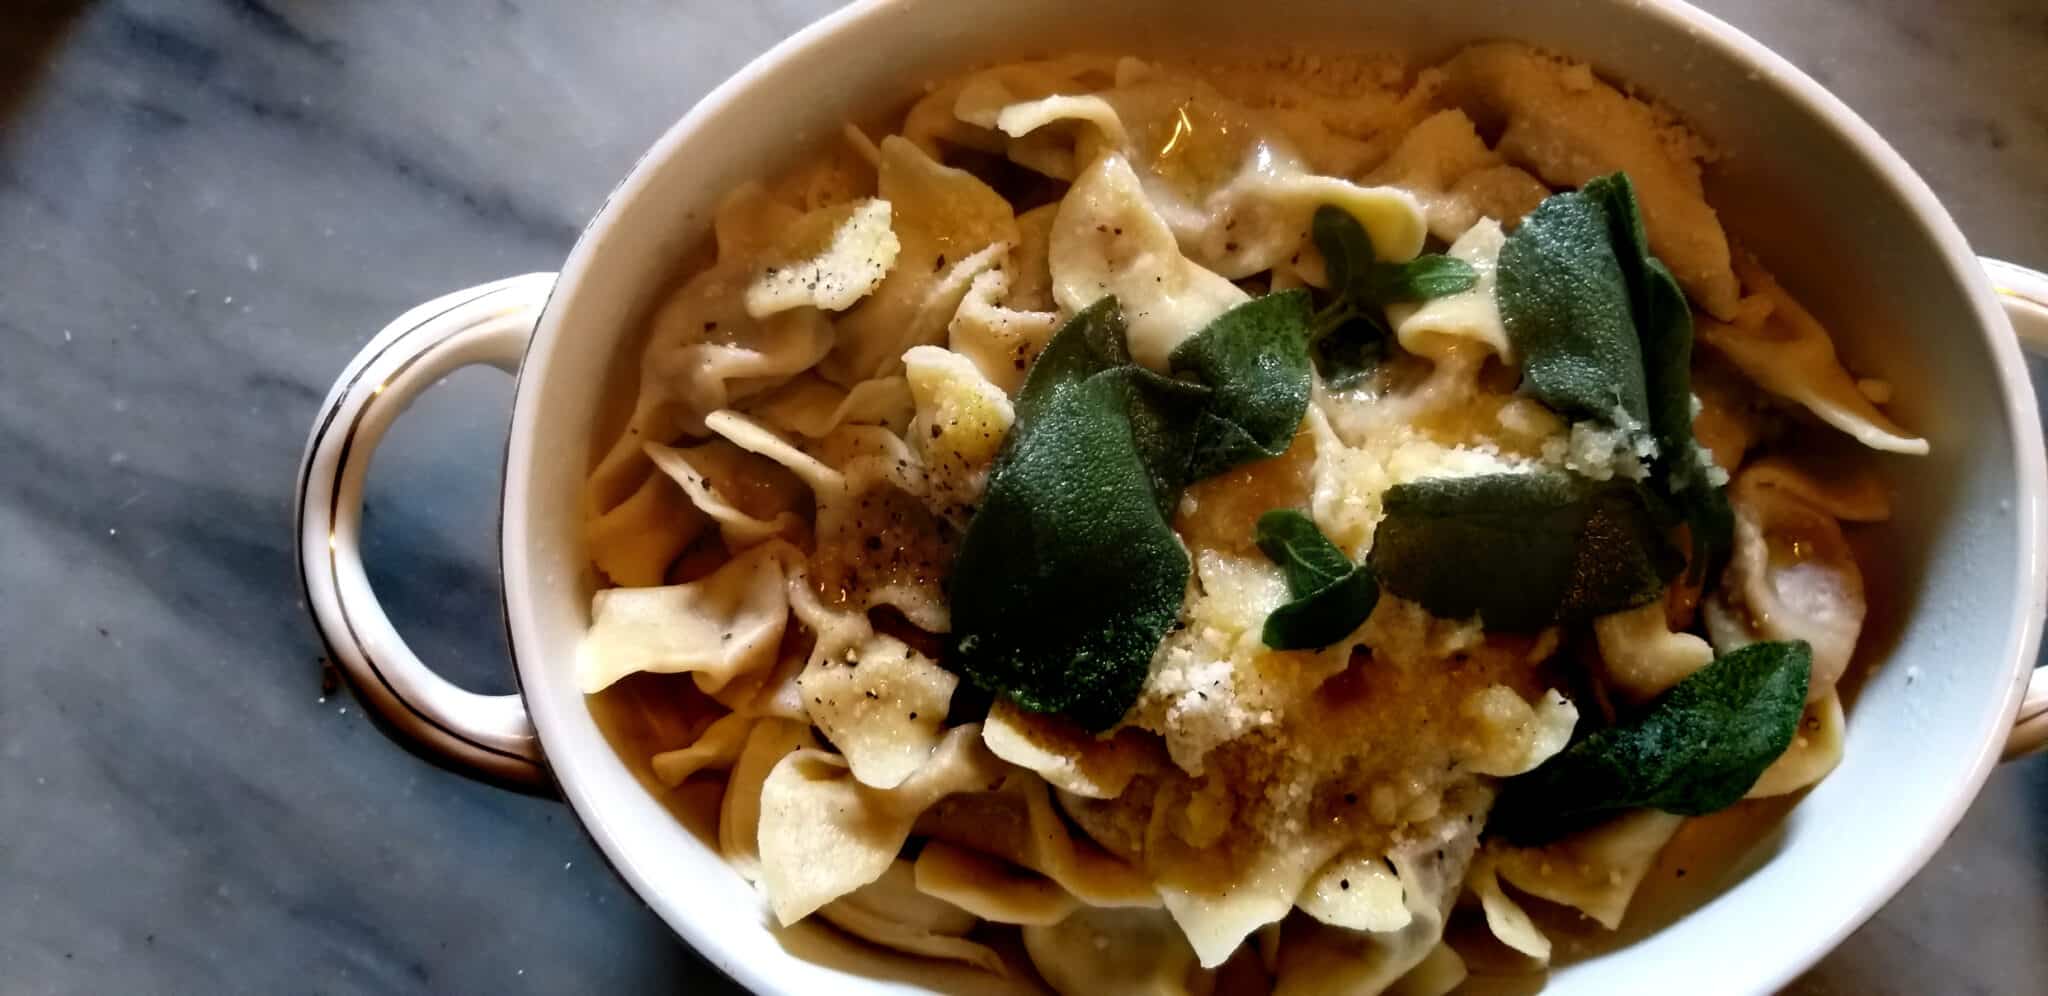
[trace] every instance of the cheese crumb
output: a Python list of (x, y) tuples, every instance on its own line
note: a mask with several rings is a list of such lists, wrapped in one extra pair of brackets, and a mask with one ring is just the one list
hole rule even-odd
[(1634, 481), (1644, 481), (1649, 475), (1648, 462), (1657, 456), (1658, 446), (1648, 433), (1632, 428), (1608, 429), (1589, 422), (1573, 423), (1566, 437), (1553, 437), (1544, 443), (1542, 451), (1545, 462), (1596, 481), (1607, 481), (1619, 477)]

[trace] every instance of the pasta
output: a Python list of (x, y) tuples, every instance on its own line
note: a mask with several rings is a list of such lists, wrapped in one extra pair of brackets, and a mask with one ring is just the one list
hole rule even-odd
[[(1891, 514), (1884, 483), (1863, 461), (1808, 440), (1835, 430), (1887, 454), (1927, 452), (1846, 370), (1824, 327), (1725, 230), (1703, 191), (1713, 149), (1672, 115), (1567, 60), (1516, 44), (1483, 44), (1423, 68), (1385, 56), (1272, 55), (1184, 62), (1083, 54), (992, 66), (932, 86), (878, 138), (848, 126), (838, 146), (728, 194), (714, 220), (711, 251), (654, 309), (627, 420), (588, 475), (583, 538), (600, 583), (574, 669), (586, 694), (640, 696), (664, 748), (641, 763), (655, 786), (719, 783), (716, 846), (785, 928), (809, 917), (889, 951), (1080, 993), (1444, 994), (1487, 969), (1450, 921), (1466, 917), (1533, 964), (1564, 956), (1554, 904), (1614, 930), (1687, 817), (1811, 787), (1843, 760), (1848, 720), (1841, 691), (1871, 602), (1849, 536)], [(1545, 312), (1544, 280), (1605, 306)], [(1063, 644), (1074, 619), (1101, 617), (1107, 636)]]
[(1736, 511), (1736, 547), (1725, 584), (1704, 606), (1708, 634), (1721, 650), (1759, 639), (1801, 639), (1813, 646), (1814, 663), (1808, 701), (1825, 697), (1848, 666), (1867, 610), (1863, 579), (1838, 520), (1847, 516), (1879, 521), (1889, 513), (1882, 500), (1827, 501), (1825, 488), (1776, 463), (1758, 462), (1738, 476), (1731, 490)]
[(581, 647), (578, 661), (579, 683), (586, 693), (596, 693), (627, 674), (646, 671), (661, 673), (689, 672), (706, 678), (711, 691), (735, 677), (762, 667), (773, 656), (789, 617), (782, 566), (793, 548), (779, 544), (763, 546), (735, 559), (700, 581), (658, 588), (615, 588), (598, 593), (590, 634)]
[(1054, 924), (1027, 926), (1021, 933), (1034, 967), (1057, 992), (1148, 993), (1172, 996), (1201, 992), (1205, 978), (1195, 962), (1194, 953), (1171, 920), (1155, 910), (1091, 909), (1078, 912)]
[(1496, 299), (1495, 268), (1505, 237), (1499, 222), (1489, 217), (1467, 225), (1449, 246), (1448, 254), (1468, 262), (1478, 274), (1478, 280), (1471, 289), (1418, 304), (1396, 304), (1388, 312), (1400, 345), (1410, 353), (1433, 359), (1445, 358), (1455, 350), (1476, 346), (1511, 363), (1513, 357)]
[(820, 908), (817, 914), (835, 926), (882, 947), (919, 956), (958, 961), (995, 974), (1004, 971), (1000, 956), (991, 949), (964, 937), (976, 923), (975, 914), (921, 890), (909, 862), (897, 860), (876, 880)]
[(739, 550), (777, 536), (799, 536), (805, 525), (796, 510), (806, 496), (793, 476), (722, 440), (682, 449), (647, 443), (644, 450), (657, 468), (680, 488), (696, 509), (717, 524), (722, 540), (729, 550)]
[(879, 424), (900, 431), (902, 416), (910, 407), (908, 381), (901, 377), (882, 377), (863, 381), (843, 389), (808, 372), (763, 395), (743, 407), (745, 411), (781, 433), (813, 439), (825, 438), (844, 425)]
[(1062, 309), (1075, 313), (1106, 294), (1130, 301), (1130, 349), (1134, 359), (1156, 370), (1164, 370), (1169, 353), (1191, 333), (1249, 297), (1222, 275), (1204, 268), (1183, 256), (1172, 232), (1147, 199), (1131, 166), (1119, 155), (1103, 155), (1078, 178), (1056, 218), (1049, 245), (1054, 295)]
[(1596, 77), (1590, 68), (1508, 42), (1473, 46), (1445, 63), (1446, 88), (1454, 102), (1481, 121), (1504, 128), (1495, 153), (1555, 186), (1573, 187), (1618, 168), (1626, 171), (1637, 184), (1652, 248), (1671, 268), (1697, 306), (1721, 319), (1733, 315), (1739, 291), (1725, 232), (1702, 192), (1700, 141), (1656, 107), (1630, 98)]
[(1703, 341), (1721, 353), (1764, 390), (1797, 403), (1866, 446), (1876, 450), (1916, 455), (1928, 452), (1928, 444), (1890, 421), (1859, 389), (1853, 377), (1843, 368), (1825, 328), (1760, 267), (1745, 259), (1742, 271), (1754, 290), (1735, 322), (1707, 322), (1702, 325)]

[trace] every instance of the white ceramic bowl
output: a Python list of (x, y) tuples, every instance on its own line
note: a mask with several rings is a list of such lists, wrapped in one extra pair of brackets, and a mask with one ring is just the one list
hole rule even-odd
[[(683, 251), (705, 235), (715, 199), (741, 181), (771, 172), (844, 121), (909, 99), (923, 83), (998, 58), (1073, 47), (1119, 50), (1127, 40), (1387, 46), (1440, 55), (1468, 41), (1512, 37), (1578, 57), (1678, 108), (1728, 154), (1710, 179), (1727, 224), (1827, 321), (1855, 366), (1896, 384), (1896, 415), (1933, 441), (1933, 456), (1890, 465), (1898, 514), (1864, 562), (1883, 596), (1863, 640), (1875, 668), (1853, 705), (1845, 761), (1763, 841), (1724, 891), (1682, 921), (1638, 943), (1555, 972), (1552, 992), (1767, 992), (1810, 965), (1894, 894), (1946, 838), (2008, 743), (2036, 652), (2043, 609), (2043, 452), (2032, 394), (2009, 322), (1983, 269), (1928, 188), (1866, 124), (1804, 74), (1734, 29), (1682, 4), (1613, 0), (1384, 0), (1269, 0), (1252, 10), (1238, 0), (1039, 0), (1005, 3), (881, 0), (853, 5), (780, 44), (705, 98), (651, 148), (590, 223), (557, 276), (537, 274), (463, 291), (416, 309), (382, 332), (340, 378), (311, 436), (301, 477), (301, 559), (309, 604), (358, 695), (405, 743), (450, 766), (515, 786), (556, 785), (627, 883), (682, 936), (733, 978), (760, 992), (900, 993), (972, 986), (972, 979), (876, 954), (814, 927), (774, 933), (761, 898), (647, 791), (597, 728), (569, 668), (590, 602), (577, 499), (592, 453), (591, 426), (615, 356), (643, 325)], [(501, 520), (505, 605), (521, 696), (475, 696), (442, 680), (405, 649), (369, 590), (356, 550), (363, 476), (382, 432), (416, 393), (468, 363), (518, 364)], [(2048, 281), (2015, 268), (1999, 272), (2022, 333), (2048, 340), (2048, 310), (2027, 313), (2025, 298), (2048, 299)], [(2048, 730), (2038, 681), (2014, 748), (2035, 745)]]

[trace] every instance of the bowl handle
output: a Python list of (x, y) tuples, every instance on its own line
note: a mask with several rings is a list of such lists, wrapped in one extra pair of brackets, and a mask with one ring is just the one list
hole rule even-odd
[[(2048, 357), (2048, 274), (1986, 257), (1982, 262), (2005, 309), (2022, 348), (2037, 356)], [(2035, 752), (2048, 745), (2048, 668), (2036, 668), (2018, 712), (2004, 755), (2007, 760)]]
[(548, 792), (551, 779), (523, 701), (519, 694), (483, 695), (460, 688), (427, 667), (397, 633), (369, 585), (359, 550), (364, 485), (372, 456), (390, 425), (416, 397), (458, 368), (485, 363), (516, 373), (555, 275), (538, 272), (465, 289), (415, 307), (381, 330), (343, 370), (315, 418), (301, 465), (297, 493), (298, 561), (307, 604), (333, 663), (386, 734), (428, 760), (470, 776), (527, 791)]

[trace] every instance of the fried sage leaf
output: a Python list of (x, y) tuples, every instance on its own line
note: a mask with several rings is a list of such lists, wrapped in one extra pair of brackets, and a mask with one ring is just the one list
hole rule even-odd
[(1589, 181), (1581, 190), (1548, 197), (1505, 242), (1500, 255), (1497, 297), (1510, 337), (1524, 362), (1524, 390), (1558, 412), (1632, 434), (1648, 434), (1657, 444), (1650, 477), (1689, 528), (1692, 544), (1691, 572), (1696, 583), (1718, 568), (1732, 541), (1732, 516), (1723, 488), (1712, 479), (1708, 459), (1693, 438), (1690, 376), (1693, 334), (1691, 314), (1683, 292), (1667, 268), (1651, 254), (1636, 197), (1626, 174), (1617, 173)]
[(1695, 584), (1718, 569), (1732, 546), (1733, 516), (1724, 488), (1710, 477), (1710, 459), (1696, 442), (1693, 432), (1693, 397), (1690, 382), (1694, 332), (1690, 308), (1673, 274), (1651, 254), (1635, 194), (1626, 174), (1618, 173), (1589, 182), (1584, 192), (1604, 204), (1618, 260), (1627, 279), (1633, 317), (1643, 351), (1649, 427), (1659, 447), (1653, 475), (1688, 526), (1693, 546), (1690, 569)]
[(1496, 296), (1512, 345), (1522, 359), (1524, 391), (1558, 413), (1628, 431), (1649, 426), (1649, 409), (1642, 344), (1635, 326), (1627, 277), (1618, 257), (1605, 200), (1593, 191), (1557, 193), (1543, 201), (1504, 242), (1499, 257)]
[(1290, 445), (1306, 411), (1312, 377), (1306, 346), (1307, 297), (1297, 293), (1266, 296), (1228, 311), (1174, 351), (1172, 367), (1194, 379), (1166, 378), (1129, 362), (1122, 311), (1110, 297), (1079, 313), (1055, 334), (1017, 394), (1015, 422), (992, 468), (980, 507), (964, 535), (950, 579), (953, 631), (947, 663), (971, 682), (1033, 711), (1062, 713), (1093, 731), (1115, 725), (1138, 696), (1153, 654), (1181, 608), (1190, 566), (1170, 521), (1184, 486), (1247, 461), (1276, 456)]
[(1739, 648), (1684, 679), (1626, 723), (1599, 730), (1572, 744), (1535, 770), (1506, 782), (1486, 829), (1519, 843), (1539, 843), (1579, 830), (1625, 810), (1651, 808), (1682, 815), (1704, 815), (1733, 805), (1749, 791), (1763, 771), (1789, 747), (1803, 713), (1812, 662), (1811, 648), (1803, 642), (1762, 642)]
[(1277, 650), (1319, 649), (1342, 640), (1366, 621), (1378, 599), (1378, 584), (1367, 566), (1352, 564), (1341, 549), (1328, 539), (1307, 515), (1289, 508), (1263, 513), (1257, 525), (1256, 541), (1263, 552), (1284, 570), (1291, 600), (1269, 614), (1262, 628), (1262, 642)]
[(1176, 374), (1191, 374), (1214, 393), (1198, 420), (1188, 471), (1190, 481), (1209, 477), (1249, 461), (1278, 456), (1290, 446), (1306, 412), (1311, 389), (1311, 366), (1306, 335), (1310, 317), (1310, 301), (1306, 292), (1298, 290), (1267, 295), (1230, 309), (1173, 351), (1169, 365)]
[(1255, 541), (1263, 553), (1282, 569), (1290, 594), (1297, 598), (1328, 587), (1353, 570), (1354, 565), (1337, 545), (1326, 537), (1309, 516), (1293, 509), (1276, 509), (1264, 513), (1257, 522)]
[(1027, 378), (1016, 402), (1018, 417), (990, 474), (983, 501), (962, 540), (950, 579), (953, 634), (946, 663), (971, 681), (1032, 711), (1064, 713), (1091, 730), (1106, 729), (1120, 719), (1141, 688), (1152, 654), (1179, 614), (1190, 569), (1188, 558), (1165, 515), (1172, 503), (1157, 490), (1179, 474), (1158, 472), (1155, 461), (1184, 464), (1186, 446), (1163, 428), (1180, 420), (1145, 409), (1149, 430), (1134, 431), (1133, 401), (1149, 389), (1123, 353), (1124, 318), (1114, 298), (1106, 298), (1075, 316), (1055, 335)]
[(1464, 291), (1476, 285), (1479, 274), (1464, 260), (1440, 254), (1425, 254), (1404, 263), (1379, 262), (1367, 230), (1348, 212), (1333, 205), (1322, 205), (1312, 217), (1311, 236), (1324, 259), (1332, 297), (1314, 316), (1309, 337), (1311, 350), (1326, 383), (1335, 388), (1351, 387), (1379, 364), (1391, 333), (1384, 316), (1387, 304), (1422, 301)]
[(1528, 631), (1636, 607), (1656, 597), (1681, 563), (1664, 538), (1655, 497), (1627, 481), (1594, 482), (1569, 475), (1543, 472), (1428, 479), (1392, 488), (1384, 496), (1385, 517), (1377, 528), (1368, 561), (1382, 587), (1446, 619), (1478, 618), (1491, 630)]

